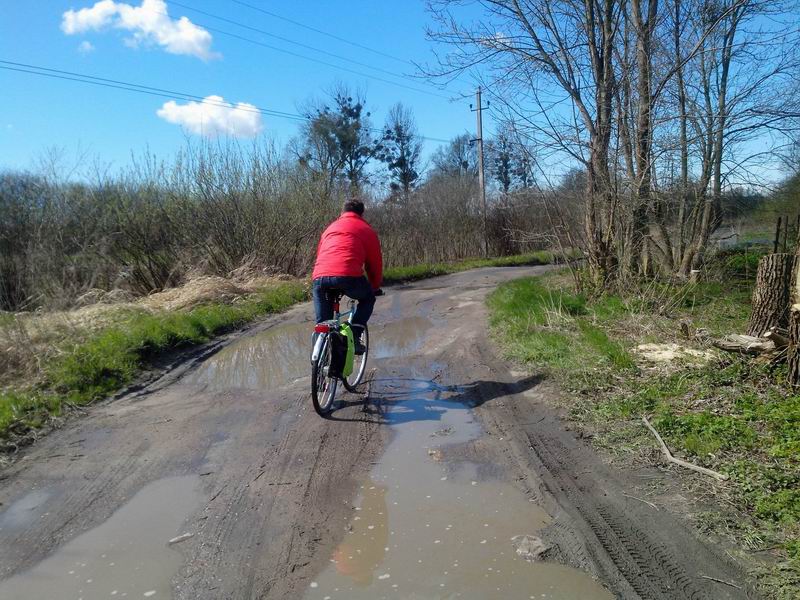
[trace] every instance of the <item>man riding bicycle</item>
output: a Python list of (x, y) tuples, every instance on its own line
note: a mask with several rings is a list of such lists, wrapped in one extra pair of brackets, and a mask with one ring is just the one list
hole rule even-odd
[(381, 289), (383, 268), (381, 249), (377, 234), (363, 218), (364, 204), (358, 200), (348, 200), (344, 205), (342, 214), (321, 234), (313, 274), (313, 299), (317, 323), (333, 319), (333, 306), (328, 291), (338, 290), (358, 302), (351, 321), (355, 338), (355, 354), (363, 354), (365, 349), (361, 341), (361, 334), (371, 315), (375, 304), (375, 294)]

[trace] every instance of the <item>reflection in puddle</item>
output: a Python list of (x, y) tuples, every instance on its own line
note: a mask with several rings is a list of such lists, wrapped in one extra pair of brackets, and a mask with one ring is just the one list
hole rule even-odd
[(273, 327), (257, 335), (241, 338), (218, 352), (201, 366), (198, 371), (186, 380), (190, 383), (204, 385), (213, 390), (219, 390), (231, 388), (241, 388), (267, 390), (283, 385), (309, 374), (310, 339), (313, 329), (311, 323), (300, 323)]
[(372, 583), (374, 571), (383, 561), (386, 551), (388, 535), (386, 496), (388, 487), (379, 485), (368, 479), (362, 487), (362, 500), (352, 521), (347, 536), (333, 553), (333, 559), (337, 573), (349, 578), (358, 585), (365, 586)]
[(412, 317), (384, 324), (370, 324), (371, 341), (372, 345), (371, 358), (377, 359), (403, 356), (407, 356), (421, 348), (424, 342), (426, 333), (433, 325), (429, 319), (422, 317)]
[(97, 527), (77, 537), (29, 570), (0, 582), (0, 598), (37, 600), (82, 598), (86, 600), (129, 597), (163, 599), (171, 597), (171, 580), (182, 564), (182, 555), (167, 545), (170, 539), (185, 532), (180, 530), (181, 525), (200, 503), (199, 480), (198, 476), (184, 476), (158, 480), (144, 487), (106, 521)]
[[(300, 323), (275, 326), (257, 335), (242, 338), (221, 350), (208, 360), (193, 374), (186, 379), (188, 383), (206, 386), (213, 390), (236, 388), (267, 390), (286, 385), (310, 374), (310, 362), (312, 323)], [(422, 316), (389, 323), (371, 323), (371, 359), (406, 356), (422, 347), (425, 333), (433, 324)]]
[(33, 490), (21, 498), (14, 502), (4, 511), (0, 515), (0, 531), (19, 529), (28, 525), (33, 522), (36, 518), (41, 516), (45, 503), (51, 496), (53, 492), (46, 490)]
[(455, 389), (423, 379), (376, 380), (375, 385), (396, 434), (381, 460), (362, 487), (351, 522), (351, 528), (331, 558), (331, 566), (315, 578), (305, 597), (311, 600), (394, 598), (491, 598), (606, 599), (612, 596), (584, 573), (560, 565), (529, 561), (531, 552), (519, 552), (521, 539), (526, 550), (536, 549), (537, 531), (549, 523), (549, 516), (514, 486), (486, 476), (487, 466), (467, 462), (447, 463), (448, 446), (472, 441), (481, 435), (466, 402), (475, 395), (470, 385)]

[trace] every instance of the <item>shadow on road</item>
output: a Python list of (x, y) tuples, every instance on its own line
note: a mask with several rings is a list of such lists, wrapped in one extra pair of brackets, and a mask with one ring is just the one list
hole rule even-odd
[[(327, 419), (336, 421), (354, 421), (377, 422), (394, 425), (417, 421), (438, 421), (447, 410), (467, 410), (478, 407), (488, 402), (530, 390), (542, 381), (542, 376), (532, 375), (514, 382), (504, 382), (480, 380), (464, 385), (442, 385), (428, 379), (416, 378), (385, 378), (372, 380), (372, 392), (369, 398), (365, 397), (352, 401), (340, 401), (335, 410)], [(335, 414), (354, 405), (361, 405), (363, 417), (340, 417)]]

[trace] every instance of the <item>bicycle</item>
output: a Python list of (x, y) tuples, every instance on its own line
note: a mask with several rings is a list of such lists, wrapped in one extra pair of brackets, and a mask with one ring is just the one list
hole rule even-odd
[[(364, 354), (354, 355), (353, 369), (350, 375), (346, 377), (337, 377), (329, 374), (332, 352), (330, 337), (330, 331), (340, 332), (343, 323), (348, 323), (353, 328), (362, 326), (349, 323), (356, 306), (355, 300), (349, 300), (349, 311), (340, 314), (340, 303), (344, 293), (340, 290), (333, 289), (328, 291), (328, 296), (332, 303), (334, 315), (333, 319), (316, 324), (314, 330), (315, 337), (312, 346), (311, 362), (312, 366), (312, 401), (316, 412), (324, 417), (331, 413), (339, 379), (350, 393), (355, 392), (364, 375), (369, 351), (369, 331), (367, 325), (363, 326), (361, 341), (364, 347)], [(381, 289), (377, 291), (376, 296), (384, 295)]]

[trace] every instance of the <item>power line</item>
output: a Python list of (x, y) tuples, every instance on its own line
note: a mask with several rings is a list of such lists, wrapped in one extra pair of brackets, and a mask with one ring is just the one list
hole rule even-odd
[(396, 61), (411, 65), (415, 65), (410, 61), (370, 47), (322, 30), (267, 10), (240, 0), (229, 0), (232, 2), (259, 12), (280, 20), (291, 23), (297, 26), (350, 45)]
[(175, 0), (171, 0), (170, 4), (176, 6), (195, 12), (202, 15), (228, 23), (275, 39), (341, 60), (360, 66), (365, 67), (391, 76), (410, 80), (409, 76), (378, 67), (340, 55), (335, 53), (284, 37), (253, 26), (218, 15), (184, 4)]
[[(303, 115), (260, 107), (249, 103), (245, 106), (234, 104), (230, 102), (209, 100), (205, 96), (128, 82), (122, 80), (106, 78), (69, 71), (10, 61), (0, 59), (0, 69), (58, 79), (149, 95), (163, 98), (202, 102), (213, 106), (217, 106), (297, 121), (308, 121), (309, 117)], [(419, 135), (419, 139), (447, 144), (450, 140)], [(385, 129), (372, 127), (369, 131), (382, 133)]]
[(450, 96), (438, 93), (397, 82), (381, 77), (339, 65), (285, 49), (230, 32), (225, 31), (212, 27), (204, 26), (207, 30), (253, 44), (257, 45), (292, 56), (334, 68), (343, 71), (399, 87), (419, 93), (441, 98), (447, 100), (451, 100)]
[[(250, 38), (225, 30), (200, 23), (196, 24), (211, 32), (263, 47), (271, 50), (334, 68), (343, 71), (420, 93), (449, 100), (452, 98), (446, 95), (401, 83), (344, 66), (339, 65)], [(299, 43), (241, 23), (181, 4), (182, 7), (222, 20), (240, 27), (248, 29), (298, 45), (344, 60), (369, 68), (384, 72), (395, 77), (405, 78), (404, 77), (391, 72), (340, 56), (332, 53)], [(150, 9), (145, 9), (154, 13), (169, 16), (167, 12)]]
[(207, 104), (278, 117), (303, 121), (307, 119), (301, 115), (259, 107), (254, 105), (244, 106), (238, 105), (228, 102), (221, 102), (210, 100), (205, 97), (193, 94), (100, 77), (56, 69), (4, 60), (0, 60), (0, 68), (7, 70), (90, 84), (99, 86), (136, 92), (165, 98), (185, 100), (194, 100), (203, 102)]

